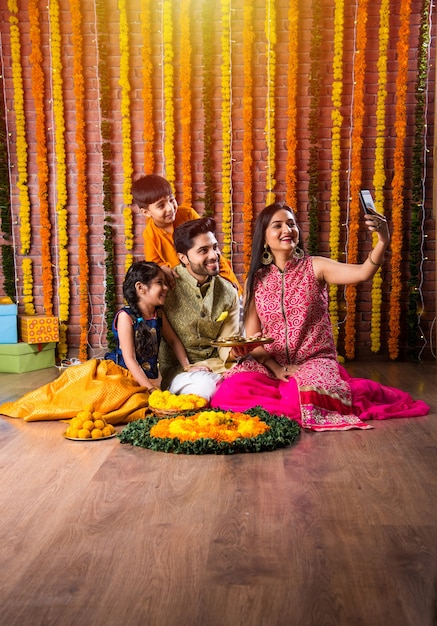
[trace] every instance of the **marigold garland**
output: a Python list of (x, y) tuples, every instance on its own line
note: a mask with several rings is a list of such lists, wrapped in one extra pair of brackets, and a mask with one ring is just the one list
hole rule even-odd
[(288, 78), (287, 111), (288, 118), (287, 129), (287, 151), (286, 172), (285, 176), (286, 182), (286, 203), (296, 211), (297, 209), (297, 181), (296, 170), (297, 136), (297, 78), (298, 66), (299, 32), (298, 24), (299, 12), (299, 4), (298, 0), (290, 0), (288, 14)]
[(190, 34), (190, 16), (191, 0), (182, 0), (181, 5), (181, 65), (180, 69), (181, 81), (181, 119), (182, 141), (182, 153), (181, 157), (182, 165), (182, 180), (184, 204), (188, 206), (192, 205), (192, 148), (191, 144), (192, 108), (192, 95), (191, 90), (192, 68), (192, 50)]
[(203, 141), (203, 152), (204, 198), (204, 216), (214, 216), (214, 196), (213, 173), (213, 135), (214, 129), (213, 106), (212, 107), (213, 98), (213, 17), (212, 17), (214, 5), (210, 0), (204, 0), (202, 10), (203, 65), (203, 73), (202, 102), (204, 114)]
[(67, 184), (66, 151), (65, 146), (65, 118), (64, 114), (60, 24), (58, 0), (51, 0), (49, 4), (50, 26), (50, 48), (52, 67), (52, 82), (54, 129), (54, 149), (56, 165), (56, 205), (58, 241), (59, 321), (59, 332), (58, 355), (60, 360), (66, 359), (68, 353), (67, 336), (67, 324), (69, 317), (69, 311), (70, 295), (68, 239)]
[(28, 257), (24, 257), (22, 262), (23, 280), (23, 293), (24, 315), (35, 315), (35, 310), (33, 302), (33, 266), (32, 259)]
[(409, 47), (411, 0), (401, 0), (399, 38), (397, 46), (398, 70), (396, 85), (396, 117), (395, 121), (396, 141), (394, 155), (394, 175), (392, 181), (392, 199), (391, 272), (392, 276), (390, 294), (389, 328), (390, 328), (388, 343), (390, 359), (398, 358), (399, 352), (400, 322), (401, 312), (400, 302), (402, 289), (401, 263), (402, 259), (403, 219), (403, 193), (405, 178), (405, 160), (404, 155), (407, 120), (406, 102), (407, 90), (408, 65)]
[[(386, 179), (385, 168), (385, 144), (386, 128), (385, 124), (387, 89), (387, 56), (389, 37), (390, 5), (389, 0), (382, 0), (380, 10), (379, 39), (379, 50), (377, 66), (378, 70), (378, 88), (376, 114), (375, 164), (373, 181), (376, 207), (379, 212), (384, 214), (384, 187)], [(373, 278), (371, 294), (372, 305), (371, 326), (371, 352), (378, 352), (381, 344), (381, 319), (382, 285), (381, 269), (379, 269)], [(376, 240), (376, 235), (372, 238), (374, 244)]]
[(276, 159), (275, 108), (275, 85), (276, 63), (276, 55), (275, 48), (277, 40), (276, 33), (276, 12), (274, 0), (267, 0), (266, 7), (265, 30), (267, 45), (266, 58), (267, 56), (267, 86), (266, 109), (266, 119), (265, 130), (267, 146), (267, 162), (266, 185), (267, 194), (266, 201), (267, 206), (275, 201), (274, 188), (276, 184), (275, 175), (276, 167), (275, 163)]
[(378, 86), (376, 116), (376, 135), (374, 176), (373, 181), (375, 197), (375, 204), (378, 211), (383, 213), (384, 200), (383, 191), (386, 179), (384, 162), (385, 142), (385, 137), (386, 131), (385, 124), (387, 89), (387, 54), (389, 38), (390, 0), (382, 0), (380, 10), (379, 39), (379, 48), (377, 65), (378, 71)]
[[(30, 212), (31, 208), (27, 185), (28, 179), (28, 162), (27, 155), (28, 145), (26, 137), (26, 129), (24, 107), (24, 94), (21, 65), (21, 46), (17, 15), (18, 9), (16, 0), (8, 0), (8, 7), (11, 14), (9, 18), (12, 64), (12, 73), (14, 93), (14, 103), (16, 130), (16, 144), (18, 179), (17, 184), (19, 191), (19, 207), (21, 254), (26, 255), (30, 252), (31, 237)], [(22, 262), (23, 282), (23, 297), (25, 314), (34, 314), (35, 310), (33, 302), (33, 279), (31, 259), (24, 258)]]
[[(9, 172), (6, 124), (5, 119), (4, 99), (0, 97), (0, 220), (4, 241), (1, 246), (1, 265), (3, 272), (3, 293), (11, 298), (12, 302), (16, 302), (16, 289), (15, 272), (14, 249), (12, 242), (12, 223), (10, 193), (10, 179)], [(1, 76), (0, 85), (2, 86), (3, 81)]]
[(421, 224), (423, 217), (424, 205), (424, 179), (426, 171), (425, 155), (426, 131), (426, 90), (429, 67), (430, 21), (430, 12), (431, 4), (430, 0), (424, 0), (422, 8), (417, 56), (417, 67), (415, 121), (415, 137), (413, 149), (412, 172), (412, 190), (410, 240), (410, 261), (409, 265), (410, 277), (408, 282), (409, 290), (408, 317), (408, 344), (410, 357), (416, 361), (420, 359), (420, 352), (418, 346), (422, 339), (420, 329), (420, 318), (421, 312), (418, 310), (421, 278), (420, 273), (421, 261), (420, 254), (422, 241), (421, 234)]
[(243, 55), (244, 77), (243, 100), (243, 204), (242, 208), (243, 218), (243, 254), (244, 272), (247, 273), (250, 265), (252, 244), (253, 203), (252, 199), (253, 187), (253, 157), (252, 153), (253, 149), (253, 98), (252, 94), (253, 86), (252, 64), (253, 58), (253, 43), (254, 39), (253, 24), (253, 5), (252, 0), (245, 0), (243, 7)]
[(174, 57), (173, 44), (173, 31), (172, 0), (163, 0), (163, 44), (164, 48), (163, 52), (164, 58), (163, 64), (164, 80), (164, 106), (165, 122), (164, 145), (164, 154), (166, 178), (174, 189), (175, 183), (175, 165), (174, 142), (175, 133), (174, 116), (174, 70), (173, 61)]
[(74, 79), (73, 86), (76, 108), (76, 156), (77, 176), (76, 189), (79, 233), (78, 241), (79, 257), (79, 280), (80, 336), (78, 357), (80, 361), (86, 361), (88, 357), (87, 352), (89, 313), (89, 277), (87, 208), (86, 169), (87, 158), (85, 134), (84, 87), (84, 75), (82, 59), (83, 51), (83, 42), (81, 30), (82, 16), (80, 6), (80, 0), (71, 0), (70, 4), (72, 20), (73, 64), (73, 73)]
[(308, 128), (309, 132), (309, 163), (308, 167), (309, 183), (308, 187), (309, 205), (309, 222), (308, 253), (314, 255), (318, 253), (318, 217), (319, 173), (319, 117), (320, 97), (321, 75), (321, 43), (322, 39), (321, 18), (321, 7), (320, 0), (313, 0), (312, 7), (312, 16), (311, 45), (310, 52), (311, 64), (309, 85), (310, 105)]
[[(359, 0), (356, 23), (356, 51), (354, 59), (354, 77), (355, 81), (353, 105), (353, 125), (351, 147), (350, 205), (349, 214), (349, 231), (347, 255), (348, 263), (358, 263), (358, 236), (361, 220), (359, 198), (362, 176), (361, 160), (363, 140), (364, 104), (364, 87), (366, 63), (365, 59), (367, 14), (368, 0)], [(356, 305), (357, 289), (355, 285), (347, 285), (346, 290), (346, 297), (347, 313), (345, 327), (345, 354), (347, 358), (353, 359), (355, 355), (356, 323)]]
[(129, 61), (129, 28), (127, 16), (126, 0), (118, 0), (118, 5), (120, 17), (120, 29), (119, 33), (120, 53), (120, 78), (119, 82), (121, 87), (121, 119), (123, 186), (123, 209), (124, 231), (125, 247), (127, 251), (125, 262), (125, 267), (126, 271), (131, 266), (133, 259), (132, 250), (134, 244), (132, 206), (132, 195), (131, 191), (133, 170), (132, 161), (132, 144), (131, 135), (130, 102)]
[(143, 48), (142, 52), (143, 85), (142, 96), (144, 111), (144, 171), (149, 174), (154, 172), (155, 164), (154, 149), (155, 135), (153, 99), (152, 81), (153, 73), (151, 33), (151, 10), (152, 0), (142, 0), (141, 5), (141, 28)]
[[(330, 208), (330, 257), (338, 261), (339, 255), (340, 231), (340, 183), (341, 149), (340, 141), (343, 119), (341, 111), (343, 84), (343, 45), (344, 23), (344, 0), (335, 0), (334, 25), (334, 49), (332, 94), (331, 98), (333, 108), (331, 116), (332, 122), (332, 162)], [(330, 285), (329, 291), (330, 295), (329, 306), (335, 342), (338, 338), (338, 303), (337, 299), (338, 285)]]
[(99, 57), (98, 66), (100, 97), (102, 152), (102, 181), (103, 207), (105, 215), (104, 222), (105, 279), (105, 317), (107, 333), (106, 337), (109, 349), (115, 348), (115, 339), (112, 330), (112, 324), (116, 310), (115, 259), (114, 230), (112, 226), (112, 217), (113, 207), (112, 188), (113, 184), (112, 175), (112, 167), (113, 155), (111, 141), (111, 124), (110, 89), (108, 72), (107, 19), (105, 1), (98, 0), (96, 4), (98, 53)]
[(21, 63), (21, 49), (18, 15), (18, 5), (16, 0), (8, 0), (10, 32), (11, 53), (12, 61), (12, 76), (13, 80), (16, 139), (17, 166), (18, 174), (17, 186), (19, 191), (19, 205), (21, 253), (24, 255), (29, 254), (31, 245), (30, 202), (27, 185), (28, 179), (28, 145), (26, 137), (26, 127), (24, 107), (24, 93)]
[(118, 436), (121, 442), (158, 451), (169, 452), (177, 454), (232, 454), (240, 452), (258, 452), (285, 447), (295, 442), (301, 430), (296, 422), (282, 416), (271, 415), (259, 406), (242, 413), (235, 413), (217, 410), (208, 410), (168, 419), (152, 416), (132, 422), (125, 427)]
[(223, 247), (222, 251), (225, 258), (230, 259), (231, 255), (232, 223), (232, 148), (231, 115), (231, 100), (232, 96), (231, 87), (231, 28), (230, 24), (231, 8), (231, 0), (221, 0), (221, 23), (222, 27), (221, 40), (221, 52), (222, 56), (221, 71), (221, 111), (222, 133), (222, 201), (223, 205), (222, 214)]
[(38, 186), (38, 193), (40, 216), (41, 258), (43, 293), (43, 302), (45, 315), (53, 316), (53, 277), (51, 251), (50, 247), (51, 239), (51, 224), (49, 212), (48, 193), (49, 167), (48, 169), (47, 152), (46, 121), (44, 108), (45, 94), (44, 74), (42, 67), (43, 57), (41, 47), (40, 15), (38, 5), (38, 0), (30, 0), (28, 5), (29, 17), (30, 37), (32, 48), (29, 58), (31, 65), (32, 91), (35, 104), (36, 118), (36, 155)]

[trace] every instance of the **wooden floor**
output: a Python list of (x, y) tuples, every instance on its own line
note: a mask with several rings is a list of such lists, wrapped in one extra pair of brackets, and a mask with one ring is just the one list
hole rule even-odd
[[(420, 364), (375, 362), (348, 365), (349, 372), (403, 388), (433, 406), (428, 417), (374, 423), (374, 430), (333, 433), (303, 433), (295, 446), (274, 452), (233, 456), (178, 456), (121, 445), (118, 439), (81, 443), (63, 439), (64, 424), (57, 422), (31, 423), (0, 417), (0, 499), (1, 557), (0, 623), (4, 626), (410, 626), (436, 625), (437, 529), (437, 365), (433, 362)], [(57, 376), (56, 368), (23, 375), (0, 374), (0, 401), (13, 399)]]

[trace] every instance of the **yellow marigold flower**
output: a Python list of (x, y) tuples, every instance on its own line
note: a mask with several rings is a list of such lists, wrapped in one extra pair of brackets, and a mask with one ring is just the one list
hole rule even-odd
[(151, 429), (150, 433), (152, 437), (163, 438), (176, 438), (182, 441), (195, 441), (199, 439), (214, 439), (215, 441), (232, 443), (239, 438), (255, 437), (269, 429), (268, 425), (257, 416), (251, 417), (246, 414), (206, 410), (189, 417), (180, 416), (175, 418), (160, 419)]

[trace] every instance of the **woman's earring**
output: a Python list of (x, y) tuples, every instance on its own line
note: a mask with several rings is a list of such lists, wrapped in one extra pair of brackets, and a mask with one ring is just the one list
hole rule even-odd
[(265, 242), (264, 247), (264, 251), (262, 255), (261, 262), (264, 265), (270, 265), (273, 261), (273, 256), (267, 244)]
[(304, 256), (304, 252), (301, 248), (297, 247), (296, 246), (293, 252), (293, 258), (297, 260), (299, 260), (303, 258)]

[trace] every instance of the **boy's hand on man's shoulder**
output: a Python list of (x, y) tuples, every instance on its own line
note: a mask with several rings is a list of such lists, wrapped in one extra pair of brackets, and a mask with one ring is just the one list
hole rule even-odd
[(172, 289), (176, 286), (175, 285), (176, 278), (179, 278), (178, 274), (171, 268), (167, 266), (163, 265), (161, 268), (166, 278), (169, 288)]

